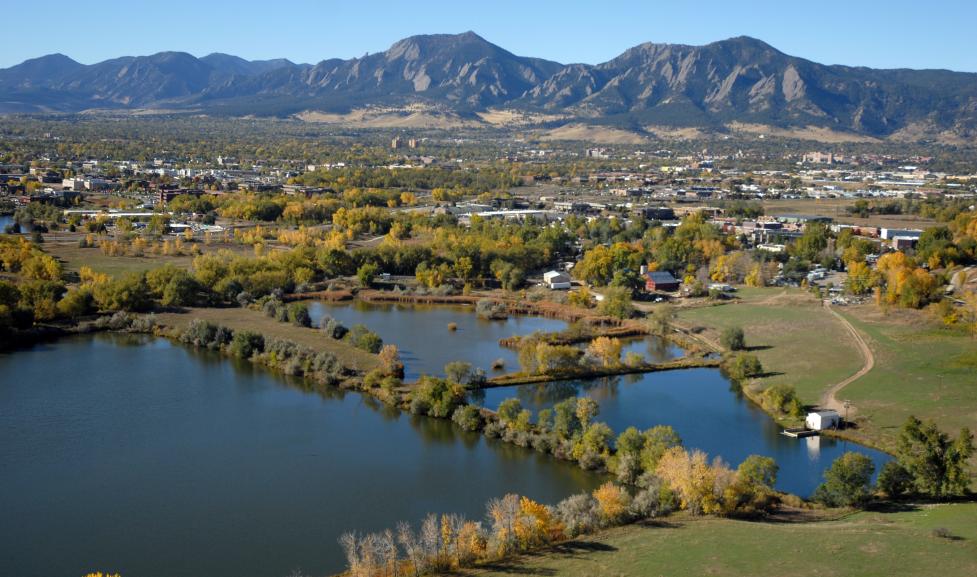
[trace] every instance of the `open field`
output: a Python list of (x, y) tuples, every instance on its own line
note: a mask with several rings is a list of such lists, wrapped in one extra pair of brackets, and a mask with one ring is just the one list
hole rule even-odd
[[(977, 503), (961, 504), (926, 506), (911, 511), (894, 513), (861, 512), (838, 520), (807, 523), (750, 522), (713, 518), (692, 518), (682, 515), (667, 518), (658, 523), (617, 528), (593, 537), (562, 545), (549, 551), (474, 571), (468, 574), (486, 577), (506, 575), (553, 576), (593, 576), (710, 575), (719, 577), (773, 575), (832, 577), (849, 576), (929, 576), (938, 572), (941, 577), (969, 577), (977, 573)], [(934, 536), (935, 528), (949, 529), (950, 538)]]
[(43, 246), (44, 250), (61, 261), (66, 271), (77, 273), (82, 266), (87, 266), (96, 271), (115, 276), (131, 272), (140, 272), (170, 264), (183, 268), (188, 268), (193, 260), (193, 256), (174, 256), (148, 255), (140, 257), (134, 256), (112, 256), (106, 255), (98, 248), (79, 248), (76, 243), (46, 242)]
[(286, 339), (319, 351), (329, 352), (335, 355), (346, 365), (362, 371), (369, 371), (379, 366), (378, 357), (353, 347), (345, 343), (327, 337), (316, 329), (299, 327), (286, 323), (279, 322), (257, 311), (240, 308), (193, 308), (184, 313), (165, 313), (157, 315), (159, 322), (164, 325), (183, 329), (193, 319), (200, 319), (226, 326), (234, 330), (246, 329), (257, 332), (268, 338)]
[(922, 311), (892, 310), (887, 314), (872, 304), (838, 309), (862, 334), (875, 356), (875, 366), (869, 373), (845, 387), (839, 394), (839, 398), (850, 399), (858, 412), (859, 434), (881, 439), (887, 446), (892, 444), (900, 426), (909, 415), (936, 420), (943, 429), (954, 434), (963, 426), (977, 431), (977, 341), (959, 332), (942, 329)]
[(936, 225), (935, 221), (915, 215), (871, 215), (867, 218), (850, 217), (845, 211), (845, 207), (854, 205), (854, 199), (767, 199), (762, 202), (766, 214), (772, 216), (786, 214), (804, 214), (830, 217), (841, 223), (870, 227), (922, 229)]
[(679, 323), (687, 327), (704, 327), (701, 337), (718, 343), (723, 328), (739, 326), (744, 330), (747, 344), (758, 357), (769, 376), (759, 381), (765, 386), (780, 383), (793, 384), (804, 403), (814, 404), (831, 384), (841, 381), (858, 371), (862, 365), (863, 359), (843, 324), (809, 294), (799, 289), (768, 288), (760, 289), (743, 288), (737, 294), (740, 300), (736, 303), (717, 306), (683, 309), (678, 314)]

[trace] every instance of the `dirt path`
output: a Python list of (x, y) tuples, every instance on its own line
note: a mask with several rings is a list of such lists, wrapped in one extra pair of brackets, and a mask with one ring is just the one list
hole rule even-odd
[[(826, 303), (826, 307), (830, 313), (840, 320), (855, 341), (864, 359), (864, 363), (861, 369), (851, 376), (833, 385), (823, 394), (819, 403), (821, 407), (834, 410), (844, 415), (844, 403), (838, 400), (837, 395), (843, 388), (871, 371), (875, 363), (874, 355), (862, 336), (850, 322)], [(849, 415), (855, 412), (854, 407), (849, 407)]]

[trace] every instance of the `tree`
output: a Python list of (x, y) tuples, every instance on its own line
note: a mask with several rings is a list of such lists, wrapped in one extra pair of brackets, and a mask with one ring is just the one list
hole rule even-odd
[(492, 533), (496, 554), (502, 557), (514, 550), (517, 537), (515, 530), (521, 511), (518, 495), (508, 494), (501, 498), (492, 499), (487, 505), (487, 512), (492, 524)]
[(619, 524), (626, 520), (631, 499), (629, 494), (619, 486), (610, 481), (604, 483), (593, 492), (593, 496), (597, 504), (601, 519), (605, 524), (611, 526)]
[(652, 333), (662, 336), (667, 336), (672, 330), (672, 325), (676, 316), (674, 308), (670, 305), (666, 304), (658, 307), (654, 310), (649, 321), (649, 328)]
[(644, 441), (640, 455), (642, 467), (647, 471), (655, 471), (661, 458), (668, 449), (675, 447), (680, 447), (682, 443), (681, 439), (677, 433), (671, 426), (665, 425), (658, 425), (647, 430), (643, 434)]
[(482, 418), (479, 409), (473, 405), (462, 405), (457, 408), (452, 415), (452, 421), (466, 431), (476, 431), (480, 429), (482, 425)]
[(889, 499), (896, 499), (912, 491), (914, 487), (914, 480), (912, 474), (908, 471), (897, 461), (889, 461), (885, 463), (880, 471), (877, 481), (877, 486)]
[(813, 496), (814, 500), (829, 506), (836, 507), (842, 506), (846, 507), (862, 505), (870, 496), (870, 484), (872, 475), (874, 471), (874, 465), (868, 456), (854, 452), (847, 452), (834, 461), (831, 466), (824, 474), (825, 482), (818, 486)]
[(522, 410), (521, 402), (516, 398), (510, 398), (502, 401), (499, 406), (497, 412), (500, 422), (507, 427), (511, 426), (515, 422)]
[(744, 333), (742, 327), (727, 327), (722, 331), (721, 338), (721, 345), (731, 351), (738, 351), (746, 349)]
[(372, 286), (373, 280), (378, 271), (377, 265), (373, 263), (365, 263), (357, 269), (356, 275), (359, 282), (362, 286), (367, 287)]
[(556, 434), (562, 438), (566, 439), (572, 437), (576, 432), (580, 430), (580, 422), (577, 416), (577, 398), (568, 398), (554, 405), (554, 420), (553, 429)]
[(763, 373), (763, 368), (758, 358), (754, 355), (750, 354), (740, 353), (729, 359), (724, 360), (723, 367), (730, 378), (738, 381), (758, 376)]
[(602, 336), (593, 340), (589, 345), (587, 350), (588, 354), (600, 360), (604, 367), (616, 366), (620, 364), (620, 358), (622, 345), (619, 339)]
[(626, 319), (631, 317), (634, 311), (631, 291), (623, 287), (608, 287), (603, 294), (604, 298), (600, 303), (598, 309), (602, 314), (622, 319)]
[(575, 412), (578, 421), (582, 429), (586, 430), (591, 422), (599, 413), (599, 406), (596, 401), (588, 397), (581, 397), (576, 399)]
[(755, 455), (751, 455), (740, 464), (737, 470), (737, 480), (755, 489), (772, 490), (776, 482), (779, 467), (773, 458)]
[(915, 488), (921, 493), (940, 498), (951, 495), (963, 494), (969, 486), (969, 477), (967, 471), (967, 462), (974, 452), (973, 437), (968, 428), (962, 428), (956, 439), (952, 439), (945, 433), (939, 430), (934, 422), (923, 422), (911, 415), (902, 427), (897, 443), (897, 458), (901, 466), (912, 476)]

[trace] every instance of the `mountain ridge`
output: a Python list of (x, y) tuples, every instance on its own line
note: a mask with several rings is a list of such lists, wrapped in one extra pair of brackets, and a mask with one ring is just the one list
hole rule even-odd
[(963, 138), (977, 137), (977, 74), (944, 70), (881, 69), (821, 64), (784, 53), (764, 42), (744, 35), (699, 46), (645, 42), (601, 64), (566, 64), (514, 54), (471, 32), (412, 36), (393, 43), (387, 50), (350, 59), (329, 58), (314, 64), (297, 64), (285, 59), (251, 61), (218, 52), (198, 58), (179, 51), (113, 59), (85, 66), (62, 54), (46, 55), (0, 71), (0, 113), (72, 113), (90, 109), (128, 110), (158, 108), (224, 115), (289, 116), (308, 111), (343, 114), (359, 108), (427, 106), (469, 118), (493, 108), (567, 117), (567, 121), (640, 127), (646, 125), (707, 128), (736, 123), (769, 125), (780, 128), (814, 127), (884, 138), (912, 133), (925, 138), (940, 134)]

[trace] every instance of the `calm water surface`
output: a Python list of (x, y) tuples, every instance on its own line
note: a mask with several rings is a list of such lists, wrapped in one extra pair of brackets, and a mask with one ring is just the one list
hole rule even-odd
[[(506, 371), (518, 370), (517, 353), (512, 350), (498, 345), (500, 339), (516, 335), (525, 335), (536, 331), (551, 332), (563, 330), (568, 326), (564, 321), (540, 317), (512, 316), (505, 320), (486, 320), (478, 318), (473, 307), (396, 304), (374, 304), (355, 301), (350, 303), (309, 302), (310, 315), (317, 326), (323, 315), (330, 315), (348, 327), (362, 323), (381, 336), (384, 342), (397, 345), (405, 366), (405, 380), (415, 380), (423, 374), (443, 375), (443, 366), (454, 361), (467, 361), (491, 374), (492, 363), (498, 358), (504, 361)], [(457, 325), (457, 331), (448, 330), (449, 322)]]
[(318, 575), (333, 573), (345, 566), (336, 539), (345, 530), (371, 531), (393, 526), (399, 520), (417, 521), (429, 512), (458, 512), (481, 520), (486, 500), (513, 491), (549, 503), (599, 484), (601, 478), (542, 455), (455, 430), (449, 422), (417, 418), (381, 407), (357, 394), (306, 392), (256, 368), (153, 339), (104, 336), (75, 337), (0, 356), (0, 574), (21, 577), (79, 576), (94, 570), (119, 572), (128, 577), (223, 576), (283, 577), (296, 569)]
[(617, 434), (629, 426), (646, 429), (659, 424), (672, 426), (680, 435), (686, 447), (700, 449), (710, 454), (720, 456), (734, 467), (751, 454), (773, 457), (780, 467), (777, 485), (779, 489), (803, 496), (810, 495), (822, 479), (822, 473), (839, 456), (847, 451), (856, 451), (870, 456), (876, 464), (876, 472), (890, 457), (886, 454), (857, 444), (825, 437), (794, 439), (781, 435), (781, 428), (761, 410), (739, 394), (718, 370), (702, 368), (659, 372), (608, 378), (569, 381), (488, 389), (475, 393), (473, 400), (493, 409), (505, 398), (518, 397), (524, 406), (536, 412), (569, 397), (588, 396), (599, 402), (600, 414), (596, 420), (606, 422)]

